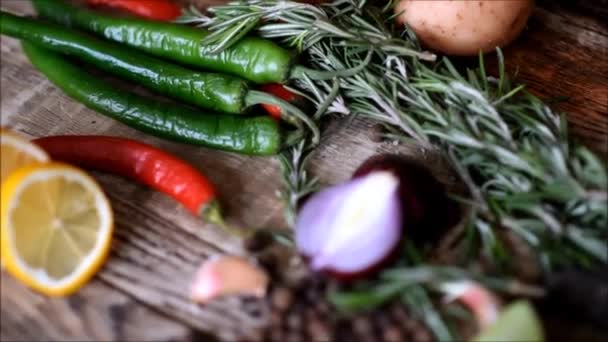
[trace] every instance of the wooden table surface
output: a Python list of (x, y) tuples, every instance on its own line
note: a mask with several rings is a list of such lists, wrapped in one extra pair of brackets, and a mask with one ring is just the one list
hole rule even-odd
[[(224, 252), (244, 254), (239, 241), (212, 226), (202, 223), (168, 197), (118, 177), (94, 173), (112, 202), (117, 221), (110, 259), (93, 280), (75, 295), (64, 299), (50, 299), (32, 292), (2, 271), (1, 279), (0, 340), (199, 340), (210, 335), (229, 340), (254, 338), (265, 324), (266, 315), (249, 315), (237, 298), (219, 300), (203, 307), (192, 303), (188, 297), (188, 288), (193, 273), (200, 263), (210, 255)], [(205, 172), (218, 187), (228, 220), (232, 224), (244, 227), (283, 227), (280, 202), (275, 195), (281, 184), (278, 162), (272, 158), (254, 158), (168, 142), (141, 133), (85, 108), (67, 97), (29, 64), (16, 40), (1, 36), (1, 123), (31, 137), (61, 134), (102, 134), (128, 137), (151, 143), (178, 155)], [(606, 1), (580, 1), (575, 5), (540, 1), (528, 28), (520, 39), (505, 51), (508, 69), (532, 91), (548, 101), (560, 99), (553, 107), (567, 112), (572, 135), (605, 157), (608, 150), (608, 38)], [(439, 169), (435, 160), (415, 146), (399, 145), (372, 141), (373, 131), (368, 123), (356, 120), (353, 124), (332, 136), (314, 155), (311, 168), (326, 184), (346, 179), (356, 166), (369, 156), (378, 152), (393, 151), (419, 156), (445, 180), (446, 171)], [(33, 13), (29, 2), (24, 0), (0, 0), (2, 9), (15, 13)]]

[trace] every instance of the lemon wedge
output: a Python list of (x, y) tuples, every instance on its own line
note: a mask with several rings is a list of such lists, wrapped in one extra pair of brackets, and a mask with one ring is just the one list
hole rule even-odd
[(49, 158), (44, 150), (17, 134), (4, 128), (0, 128), (0, 182), (3, 182), (11, 172), (23, 166), (35, 163), (41, 163), (48, 162)]
[(113, 217), (111, 208), (105, 195), (97, 183), (83, 171), (74, 167), (58, 163), (49, 163), (36, 165), (26, 166), (12, 172), (4, 182), (1, 191), (0, 209), (2, 229), (0, 239), (2, 260), (7, 271), (26, 285), (44, 294), (54, 296), (63, 296), (73, 293), (86, 283), (102, 265), (109, 251), (113, 228)]

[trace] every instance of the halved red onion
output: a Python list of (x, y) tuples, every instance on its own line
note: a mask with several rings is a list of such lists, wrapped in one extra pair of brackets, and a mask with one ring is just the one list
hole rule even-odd
[(305, 203), (298, 216), (295, 239), (298, 250), (309, 259), (311, 268), (316, 271), (327, 271), (343, 275), (353, 275), (367, 271), (385, 260), (396, 247), (401, 237), (402, 217), (400, 200), (398, 191), (400, 179), (390, 172), (377, 171), (343, 184), (331, 187), (314, 195)]

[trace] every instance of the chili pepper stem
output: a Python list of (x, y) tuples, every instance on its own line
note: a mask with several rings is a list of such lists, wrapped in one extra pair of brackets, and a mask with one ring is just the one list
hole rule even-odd
[[(247, 94), (246, 94), (244, 99), (245, 107), (249, 107), (254, 105), (263, 104), (267, 104), (277, 106), (281, 111), (281, 119), (299, 128), (302, 128), (301, 122), (305, 121), (300, 118), (300, 113), (292, 113), (288, 111), (288, 108), (285, 108), (284, 103), (279, 103), (280, 99), (268, 93), (260, 91), (252, 90), (248, 90)], [(302, 116), (306, 116), (305, 114)]]
[(354, 67), (346, 69), (337, 70), (329, 71), (323, 71), (312, 69), (307, 68), (303, 66), (299, 65), (294, 66), (289, 76), (290, 79), (305, 79), (306, 77), (312, 80), (330, 80), (336, 77), (350, 77), (355, 75), (364, 69), (369, 63), (373, 55), (373, 51), (374, 50), (370, 49), (367, 54), (365, 59), (358, 65)]
[(224, 221), (219, 203), (215, 199), (206, 205), (201, 211), (201, 216), (204, 220), (217, 226), (230, 235), (235, 236), (244, 240), (252, 237), (257, 234), (264, 233), (270, 234), (274, 240), (286, 246), (293, 246), (293, 236), (288, 230), (280, 229), (250, 229), (244, 230), (235, 228), (229, 225)]
[(283, 144), (285, 147), (289, 147), (294, 145), (300, 142), (304, 138), (305, 134), (306, 133), (302, 130), (304, 129), (297, 129), (287, 134)]
[(320, 133), (318, 128), (311, 118), (295, 106), (290, 103), (270, 94), (263, 92), (254, 90), (250, 90), (245, 98), (245, 103), (247, 107), (257, 104), (262, 104), (262, 103), (274, 105), (282, 109), (281, 110), (282, 118), (301, 129), (301, 122), (303, 122), (310, 130), (312, 134), (312, 141), (316, 146), (320, 139)]
[(215, 199), (206, 205), (202, 208), (200, 216), (207, 222), (214, 224), (225, 232), (231, 235), (241, 238), (245, 238), (249, 236), (250, 232), (235, 228), (231, 226), (226, 223), (223, 217), (219, 203)]

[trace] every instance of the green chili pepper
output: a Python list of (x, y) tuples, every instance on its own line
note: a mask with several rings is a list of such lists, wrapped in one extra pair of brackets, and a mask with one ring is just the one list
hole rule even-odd
[(292, 118), (291, 122), (299, 120), (308, 121), (306, 115), (293, 106), (269, 94), (249, 89), (248, 83), (236, 77), (221, 74), (196, 72), (147, 55), (135, 50), (111, 42), (107, 42), (67, 28), (29, 18), (24, 18), (0, 11), (0, 29), (2, 33), (18, 38), (27, 40), (47, 49), (76, 57), (101, 69), (142, 85), (174, 98), (211, 110), (235, 114), (244, 113), (245, 108), (257, 104), (278, 103), (282, 113), (286, 114), (286, 119)]
[(85, 71), (64, 60), (62, 56), (28, 42), (23, 42), (24, 51), (32, 63), (57, 86), (74, 99), (84, 104), (88, 107), (135, 128), (160, 137), (182, 142), (253, 155), (274, 155), (281, 149), (281, 136), (278, 125), (272, 118), (266, 116), (249, 118), (228, 115), (204, 114), (187, 107), (172, 104), (153, 102), (148, 99), (116, 88), (95, 78)]
[(39, 15), (70, 27), (78, 27), (95, 33), (104, 37), (145, 51), (151, 54), (192, 66), (236, 75), (256, 83), (283, 83), (291, 78), (301, 78), (305, 75), (312, 79), (329, 79), (339, 76), (350, 75), (359, 71), (364, 65), (347, 70), (328, 72), (312, 70), (296, 65), (293, 54), (269, 40), (253, 37), (245, 37), (226, 49), (216, 54), (212, 53), (213, 47), (202, 45), (201, 42), (209, 33), (204, 30), (184, 25), (133, 18), (115, 17), (104, 15), (87, 9), (74, 6), (60, 0), (33, 0)]

